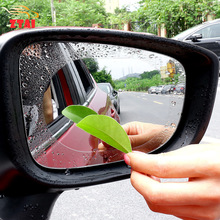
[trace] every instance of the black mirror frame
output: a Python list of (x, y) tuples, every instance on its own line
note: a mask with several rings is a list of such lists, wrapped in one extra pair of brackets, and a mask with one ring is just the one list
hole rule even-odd
[[(67, 173), (65, 169), (52, 169), (43, 167), (36, 163), (33, 159), (28, 148), (25, 133), (20, 94), (19, 69), (19, 56), (24, 47), (32, 43), (42, 41), (69, 41), (88, 42), (118, 45), (143, 49), (165, 54), (174, 58), (180, 62), (184, 66), (186, 73), (186, 85), (185, 100), (183, 110), (179, 124), (172, 138), (160, 148), (151, 153), (157, 153), (169, 151), (177, 149), (182, 146), (199, 142), (204, 134), (209, 122), (213, 107), (218, 80), (219, 66), (219, 62), (215, 54), (202, 48), (189, 44), (173, 40), (145, 34), (102, 29), (59, 27), (49, 27), (45, 28), (28, 29), (10, 32), (0, 37), (0, 65), (1, 69), (0, 78), (0, 98), (1, 102), (0, 117), (0, 174), (0, 181), (4, 181), (5, 184), (1, 185), (0, 191), (10, 191), (11, 187), (17, 185), (20, 192), (23, 190), (27, 192), (27, 186), (34, 183), (37, 187), (29, 190), (34, 191), (45, 189), (52, 189), (56, 191), (62, 190), (66, 188), (75, 188), (118, 180), (124, 179), (130, 177), (130, 168), (122, 161), (114, 163), (88, 167), (68, 169)], [(9, 174), (11, 178), (6, 178)]]

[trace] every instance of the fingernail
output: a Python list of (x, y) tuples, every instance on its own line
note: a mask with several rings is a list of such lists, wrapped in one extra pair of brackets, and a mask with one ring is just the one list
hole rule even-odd
[(126, 164), (130, 166), (130, 159), (127, 154), (124, 154), (124, 160)]

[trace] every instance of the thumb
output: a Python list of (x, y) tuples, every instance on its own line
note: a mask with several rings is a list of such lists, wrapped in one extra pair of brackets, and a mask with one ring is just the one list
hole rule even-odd
[(125, 161), (130, 167), (131, 165), (132, 170), (148, 175), (157, 176), (155, 177), (164, 178), (180, 178), (195, 177), (199, 177), (201, 173), (199, 174), (197, 169), (195, 169), (195, 158), (188, 155), (176, 154), (173, 152), (157, 154), (148, 154), (140, 152), (134, 152), (134, 151), (125, 155), (124, 156)]

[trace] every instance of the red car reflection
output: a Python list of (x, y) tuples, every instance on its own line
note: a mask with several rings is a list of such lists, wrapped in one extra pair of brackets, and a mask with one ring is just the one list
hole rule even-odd
[(98, 151), (98, 145), (101, 141), (75, 126), (75, 124), (63, 116), (61, 112), (67, 106), (76, 104), (85, 105), (100, 114), (108, 115), (120, 123), (120, 119), (118, 114), (108, 95), (106, 93), (99, 89), (91, 74), (89, 72), (82, 60), (72, 60), (59, 70), (53, 77), (51, 83), (51, 88), (54, 116), (54, 120), (40, 131), (34, 136), (29, 136), (29, 145), (32, 155), (37, 162), (41, 165), (48, 167), (65, 168), (80, 167), (116, 161), (123, 159), (123, 153), (115, 149), (111, 148), (103, 152)]

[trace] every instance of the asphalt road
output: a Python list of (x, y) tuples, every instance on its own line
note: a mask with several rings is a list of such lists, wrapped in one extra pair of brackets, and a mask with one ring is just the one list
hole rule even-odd
[(120, 115), (121, 125), (130, 121), (138, 121), (164, 125), (177, 124), (179, 120), (182, 107), (183, 103), (183, 95), (163, 95), (149, 94), (142, 92), (121, 92), (120, 95), (121, 113)]
[[(132, 187), (129, 180), (125, 180), (116, 182), (100, 185), (83, 188), (76, 190), (70, 190), (63, 193), (58, 199), (55, 205), (50, 220), (76, 220), (112, 220), (110, 219), (119, 220), (174, 220), (178, 218), (169, 215), (165, 215), (157, 213), (153, 213), (147, 206), (144, 199)], [(201, 143), (212, 143), (210, 142), (220, 143), (220, 134), (218, 131), (220, 128), (220, 112), (216, 109), (220, 109), (220, 91), (218, 91), (216, 103), (211, 121), (208, 129)], [(151, 108), (153, 104), (152, 101), (161, 102), (164, 98), (160, 100), (161, 96), (152, 95), (151, 97), (145, 97), (149, 101), (148, 106), (144, 109), (148, 109), (152, 112)], [(141, 116), (135, 112), (134, 103), (129, 106), (133, 112), (134, 120), (138, 120)], [(121, 116), (123, 123), (127, 120), (125, 116), (127, 110), (122, 108), (122, 112)], [(159, 105), (161, 109), (165, 109), (165, 104), (154, 103)], [(129, 102), (132, 102), (130, 97), (128, 101), (125, 96), (123, 101), (127, 100), (127, 106)], [(132, 94), (138, 96), (143, 98), (145, 98), (139, 94)], [(161, 121), (164, 117), (164, 112), (160, 118)], [(174, 100), (169, 98), (169, 102)], [(152, 105), (149, 105), (150, 101)], [(168, 110), (168, 116), (170, 113)], [(139, 99), (138, 97), (134, 99)], [(146, 110), (144, 114), (146, 115)]]

